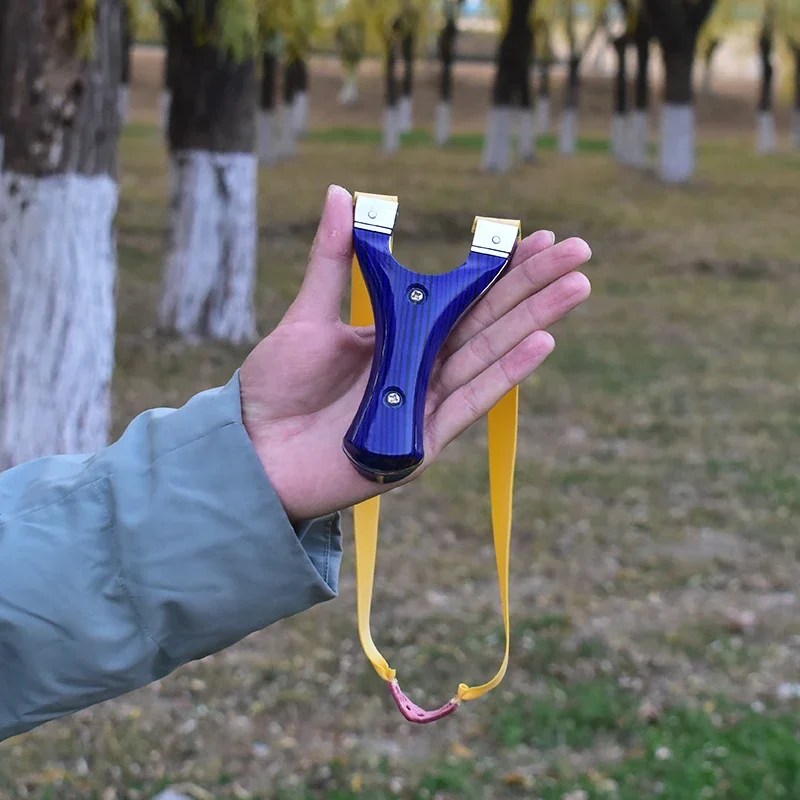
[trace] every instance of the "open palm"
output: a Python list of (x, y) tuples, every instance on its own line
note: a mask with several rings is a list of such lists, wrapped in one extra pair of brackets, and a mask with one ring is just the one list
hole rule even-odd
[[(356, 413), (366, 387), (374, 349), (374, 330), (348, 326), (340, 317), (341, 304), (349, 279), (352, 260), (353, 198), (341, 187), (331, 187), (312, 251), (304, 283), (297, 298), (277, 328), (257, 346), (242, 366), (240, 375), (244, 424), (266, 471), (292, 522), (307, 520), (350, 506), (398, 485), (382, 486), (359, 476), (342, 449), (342, 441)], [(405, 481), (415, 479), (454, 438), (483, 416), (506, 392), (529, 376), (553, 350), (555, 340), (544, 330), (590, 296), (589, 280), (575, 270), (591, 257), (587, 244), (578, 238), (555, 244), (553, 234), (542, 230), (526, 238), (517, 248), (509, 272), (477, 303), (453, 331), (438, 358), (430, 384), (425, 415), (425, 464)]]

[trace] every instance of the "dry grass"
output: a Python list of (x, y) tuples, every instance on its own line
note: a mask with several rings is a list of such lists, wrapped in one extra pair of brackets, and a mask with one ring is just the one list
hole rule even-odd
[[(303, 144), (297, 159), (261, 173), (259, 320), (263, 333), (276, 323), (295, 294), (327, 184), (401, 195), (396, 255), (418, 269), (450, 268), (463, 258), (474, 213), (523, 217), (525, 229), (550, 228), (560, 237), (582, 235), (593, 247), (591, 302), (555, 329), (556, 353), (523, 390), (512, 587), (515, 642), (504, 687), (443, 723), (419, 730), (399, 723), (385, 690), (360, 652), (356, 633), (352, 550), (348, 545), (339, 600), (282, 624), (141, 691), (0, 746), (0, 798), (145, 797), (164, 784), (189, 781), (215, 797), (558, 797), (578, 785), (592, 797), (614, 796), (602, 775), (613, 775), (623, 799), (655, 795), (660, 781), (664, 797), (779, 797), (769, 787), (792, 757), (793, 721), (760, 722), (760, 712), (717, 719), (708, 698), (724, 697), (738, 710), (757, 700), (769, 714), (781, 683), (795, 680), (800, 664), (796, 525), (800, 509), (800, 405), (797, 376), (800, 270), (800, 158), (786, 154), (759, 160), (740, 142), (715, 139), (712, 124), (703, 143), (697, 180), (690, 188), (663, 188), (651, 176), (621, 169), (600, 152), (563, 160), (553, 153), (505, 178), (480, 175), (474, 149), (408, 148), (388, 163), (371, 147), (317, 137)], [(500, 655), (498, 603), (490, 546), (484, 428), (477, 425), (418, 483), (393, 493), (386, 502), (373, 626), (378, 640), (417, 700), (431, 704), (450, 695), (458, 680), (477, 681), (491, 674)], [(135, 122), (125, 134), (122, 156), (120, 333), (115, 391), (117, 431), (140, 409), (180, 403), (197, 391), (225, 381), (244, 354), (221, 347), (158, 342), (146, 334), (154, 322), (165, 224), (166, 161), (160, 136), (150, 123), (156, 83), (138, 86)], [(645, 755), (680, 740), (702, 746), (714, 736), (744, 765), (749, 739), (736, 725), (766, 744), (741, 777), (732, 765), (724, 780), (696, 783), (689, 766), (674, 773)], [(315, 96), (317, 126), (340, 124), (339, 111)], [(328, 87), (321, 69), (312, 85)], [(754, 779), (768, 789), (748, 794)]]

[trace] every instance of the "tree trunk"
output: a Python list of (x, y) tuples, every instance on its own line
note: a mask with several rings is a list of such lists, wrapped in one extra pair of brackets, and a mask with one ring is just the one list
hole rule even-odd
[(308, 115), (309, 99), (308, 86), (309, 82), (307, 61), (299, 57), (295, 63), (296, 77), (295, 93), (292, 108), (292, 122), (295, 133), (295, 136), (301, 136), (308, 130)]
[(446, 19), (438, 39), (438, 51), (440, 62), (440, 98), (436, 108), (435, 131), (435, 141), (438, 146), (443, 146), (448, 143), (450, 136), (451, 107), (453, 91), (453, 82), (452, 73), (455, 56), (455, 48), (458, 30), (457, 19), (458, 8), (463, 0), (446, 6)]
[(551, 129), (551, 87), (550, 76), (551, 62), (548, 57), (540, 61), (539, 74), (539, 92), (537, 104), (537, 112), (536, 131), (537, 135), (544, 135), (549, 133)]
[(564, 99), (559, 140), (559, 150), (562, 154), (571, 155), (575, 153), (577, 145), (578, 117), (580, 81), (580, 57), (574, 53), (569, 59), (567, 79), (564, 86)]
[(649, 162), (648, 148), (649, 142), (649, 102), (650, 98), (649, 83), (649, 62), (651, 31), (649, 25), (640, 7), (635, 34), (635, 38), (637, 57), (637, 69), (634, 87), (634, 107), (628, 122), (628, 139), (629, 147), (628, 162), (632, 165), (638, 167), (645, 167)]
[(522, 98), (527, 84), (533, 44), (533, 33), (530, 26), (530, 13), (534, 0), (511, 0), (511, 12), (509, 22), (498, 49), (496, 74), (492, 92), (492, 108), (489, 115), (483, 155), (483, 169), (490, 171), (506, 172), (511, 166), (511, 106), (514, 101)]
[(613, 40), (613, 45), (616, 57), (616, 75), (614, 91), (614, 107), (612, 119), (612, 154), (618, 161), (627, 161), (627, 138), (626, 134), (628, 105), (627, 100), (627, 70), (626, 59), (628, 43), (627, 34)]
[(519, 102), (520, 106), (519, 119), (519, 154), (522, 162), (530, 162), (534, 160), (536, 155), (536, 127), (534, 103), (534, 95), (531, 85), (531, 70), (530, 65), (535, 62), (535, 40), (532, 36), (532, 44), (528, 64), (519, 78)]
[(357, 76), (359, 65), (364, 53), (364, 44), (365, 30), (363, 22), (350, 20), (344, 23), (336, 30), (336, 41), (339, 48), (343, 68), (345, 75), (343, 86), (338, 98), (340, 103), (344, 105), (352, 105), (358, 98), (358, 91)]
[(295, 102), (300, 78), (297, 60), (291, 60), (284, 66), (283, 83), (283, 101), (281, 111), (281, 135), (280, 156), (286, 158), (290, 158), (295, 154), (296, 146), (296, 121), (295, 117), (296, 109)]
[(401, 39), (401, 49), (404, 66), (404, 70), (401, 95), (398, 106), (398, 122), (400, 133), (407, 133), (413, 129), (413, 113), (412, 102), (414, 75), (414, 56), (415, 38), (413, 32), (407, 32)]
[(267, 48), (262, 59), (262, 68), (260, 102), (258, 122), (258, 149), (259, 159), (263, 164), (274, 165), (278, 159), (276, 120), (276, 90), (278, 67), (278, 59), (273, 51)]
[(172, 89), (174, 53), (168, 35), (168, 19), (163, 15), (160, 20), (164, 42), (164, 53), (162, 71), (162, 89), (160, 97), (160, 109), (159, 107), (161, 129), (164, 135), (168, 136), (170, 113), (172, 98)]
[(396, 75), (397, 47), (397, 41), (393, 38), (387, 45), (385, 60), (385, 104), (383, 126), (383, 151), (387, 154), (393, 154), (398, 150), (400, 139), (397, 81)]
[(121, 78), (121, 83), (119, 91), (119, 111), (120, 119), (123, 125), (127, 120), (129, 107), (132, 66), (132, 59), (133, 37), (131, 13), (127, 2), (123, 2), (122, 9), (123, 18), (122, 23)]
[(253, 299), (256, 268), (256, 197), (257, 161), (254, 153), (256, 88), (255, 60), (236, 62), (209, 44), (198, 44), (191, 15), (171, 19), (169, 26), (170, 45), (175, 52), (169, 136), (170, 151), (174, 172), (171, 211), (171, 227), (160, 315), (161, 327), (189, 339), (207, 338), (239, 344), (256, 338)]
[(2, 127), (6, 135), (5, 173), (0, 181), (0, 269), (3, 309), (0, 315), (0, 469), (50, 454), (94, 452), (107, 444), (110, 426), (110, 390), (114, 359), (116, 252), (112, 227), (118, 199), (116, 173), (119, 130), (118, 95), (121, 74), (122, 0), (97, 0), (93, 58), (83, 58), (74, 33), (74, 3), (67, 0), (6, 0), (6, 22), (1, 43)]
[(695, 163), (695, 127), (692, 82), (692, 69), (694, 61), (694, 39), (689, 48), (675, 52), (664, 51), (665, 79), (665, 92), (662, 110), (661, 125), (660, 177), (667, 183), (681, 183), (689, 180), (694, 173)]
[(715, 0), (644, 0), (643, 6), (653, 30), (659, 41), (664, 61), (665, 75), (664, 103), (662, 108), (659, 171), (662, 180), (669, 183), (684, 183), (693, 175), (695, 163), (695, 132), (692, 85), (692, 75), (696, 45), (699, 33), (713, 8)]
[(762, 154), (774, 152), (776, 144), (776, 137), (775, 122), (773, 110), (773, 66), (772, 62), (773, 36), (770, 24), (765, 22), (759, 38), (759, 51), (761, 63), (761, 79), (758, 105), (757, 128), (757, 139), (756, 148), (758, 153)]

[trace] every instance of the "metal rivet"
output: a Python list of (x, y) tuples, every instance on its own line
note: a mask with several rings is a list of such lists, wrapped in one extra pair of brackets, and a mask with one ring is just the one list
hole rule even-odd
[(499, 244), (501, 240), (499, 236), (496, 235), (492, 237), (492, 242), (495, 244)]
[(424, 302), (426, 298), (426, 293), (422, 288), (418, 287), (412, 287), (409, 292), (408, 297), (409, 301), (414, 304), (420, 304)]
[(389, 406), (395, 408), (403, 405), (405, 399), (402, 392), (396, 388), (391, 388), (386, 390), (384, 397), (385, 403)]
[(377, 216), (377, 211), (373, 208), (368, 211), (368, 216), (369, 218), (374, 220)]

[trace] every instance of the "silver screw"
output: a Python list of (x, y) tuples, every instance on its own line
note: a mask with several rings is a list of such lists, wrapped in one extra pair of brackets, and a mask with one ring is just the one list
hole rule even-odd
[(499, 244), (501, 240), (499, 236), (496, 235), (492, 237), (492, 242), (495, 244)]
[(386, 402), (391, 406), (397, 406), (401, 404), (402, 400), (401, 395), (397, 392), (391, 392), (387, 395)]
[(421, 304), (425, 298), (424, 292), (417, 288), (411, 290), (409, 297), (410, 301), (415, 304)]
[(374, 220), (377, 216), (377, 211), (373, 208), (368, 211), (368, 216), (369, 218)]

